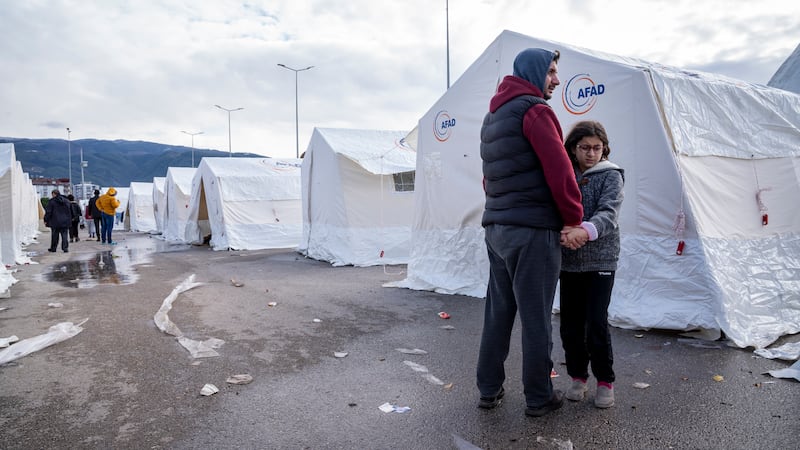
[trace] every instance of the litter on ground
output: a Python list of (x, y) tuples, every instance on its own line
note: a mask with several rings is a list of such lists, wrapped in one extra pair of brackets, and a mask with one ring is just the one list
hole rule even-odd
[(231, 376), (226, 379), (226, 383), (238, 385), (243, 385), (248, 384), (253, 381), (253, 377), (248, 374), (237, 374)]
[(406, 354), (417, 355), (426, 355), (428, 352), (424, 350), (416, 348), (412, 349), (402, 348), (395, 349), (399, 352)]
[(208, 383), (210, 384), (205, 384), (201, 389), (200, 394), (204, 396), (209, 396), (219, 392), (219, 390), (215, 385)]
[(379, 409), (385, 413), (395, 412), (398, 413), (403, 413), (407, 412), (411, 410), (411, 408), (406, 406), (402, 407), (395, 405), (391, 404), (387, 402), (379, 406)]
[(71, 322), (62, 322), (50, 327), (47, 333), (43, 334), (16, 342), (13, 346), (0, 350), (0, 365), (4, 364), (68, 339), (83, 331), (82, 325), (88, 320), (88, 318), (76, 325)]

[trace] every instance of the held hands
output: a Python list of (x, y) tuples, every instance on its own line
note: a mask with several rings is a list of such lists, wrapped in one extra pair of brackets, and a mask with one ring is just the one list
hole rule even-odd
[(585, 229), (579, 226), (575, 227), (566, 226), (561, 230), (560, 241), (561, 245), (570, 249), (575, 250), (583, 246), (589, 239), (589, 234)]

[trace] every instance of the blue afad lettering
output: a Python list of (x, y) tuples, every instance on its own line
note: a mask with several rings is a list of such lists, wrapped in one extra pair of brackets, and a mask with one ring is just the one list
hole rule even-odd
[(444, 130), (448, 128), (453, 127), (456, 125), (456, 119), (454, 118), (450, 118), (452, 119), (446, 120), (441, 122), (441, 129)]
[(578, 98), (587, 98), (591, 96), (602, 95), (605, 89), (603, 84), (597, 84), (599, 85), (586, 87), (578, 90)]

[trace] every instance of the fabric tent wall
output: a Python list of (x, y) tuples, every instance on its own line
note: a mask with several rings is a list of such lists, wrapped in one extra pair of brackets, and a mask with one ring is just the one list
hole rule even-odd
[[(550, 102), (566, 132), (578, 120), (600, 120), (609, 132), (612, 159), (626, 170), (625, 201), (619, 218), (623, 244), (610, 312), (611, 323), (622, 327), (723, 330), (738, 346), (765, 346), (783, 334), (800, 332), (800, 219), (797, 209), (800, 141), (800, 102), (797, 95), (708, 74), (687, 72), (504, 31), (419, 121), (415, 217), (408, 278), (394, 285), (483, 298), (488, 278), (488, 264), (480, 221), (484, 200), (479, 143), (480, 124), (498, 82), (511, 71), (513, 59), (523, 48), (536, 47), (561, 50), (559, 69), (562, 84)], [(770, 211), (768, 226), (762, 226), (755, 193), (766, 187), (761, 196)], [(681, 211), (685, 214), (685, 233), (675, 232)], [(686, 242), (683, 255), (675, 255), (678, 239)]]
[(129, 189), (129, 195), (127, 211), (125, 215), (125, 221), (130, 224), (128, 228), (132, 231), (145, 232), (152, 232), (157, 230), (153, 206), (153, 183), (141, 182), (131, 182)]
[(153, 180), (152, 202), (153, 202), (154, 215), (156, 223), (156, 231), (163, 234), (166, 211), (166, 198), (165, 187), (166, 177), (154, 177)]
[(39, 199), (27, 174), (22, 171), (21, 165), (16, 159), (13, 143), (2, 143), (0, 147), (0, 212), (0, 262), (4, 265), (26, 264), (32, 262), (22, 247), (33, 242), (38, 234), (40, 204), (37, 206)]
[(768, 86), (774, 87), (800, 94), (800, 45), (798, 45), (788, 58), (782, 64), (768, 82)]
[(335, 266), (347, 265), (366, 266), (385, 264), (407, 264), (410, 252), (411, 226), (413, 215), (413, 191), (397, 192), (393, 174), (414, 171), (416, 166), (416, 152), (402, 142), (407, 132), (400, 131), (335, 129), (316, 128), (303, 158), (303, 238), (299, 251), (309, 257), (330, 262)]
[(191, 184), (191, 201), (186, 231), (186, 242), (201, 243), (210, 231), (211, 237), (210, 244), (214, 250), (249, 250), (275, 248), (293, 248), (298, 245), (302, 232), (300, 173), (300, 159), (246, 158), (206, 158), (202, 159)]
[(179, 167), (168, 167), (165, 183), (165, 211), (163, 237), (169, 241), (184, 243), (186, 242), (186, 231), (189, 212), (189, 206), (191, 202), (191, 187), (192, 179), (197, 169), (193, 168)]

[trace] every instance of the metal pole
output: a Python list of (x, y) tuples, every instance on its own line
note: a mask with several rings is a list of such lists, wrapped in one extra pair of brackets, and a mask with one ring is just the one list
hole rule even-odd
[(296, 69), (292, 68), (280, 63), (276, 65), (292, 71), (295, 73), (295, 106), (296, 138), (296, 158), (299, 158), (299, 112), (298, 77), (298, 73), (302, 71), (309, 70), (315, 66), (309, 66), (302, 69)]
[(449, 40), (449, 0), (446, 0), (446, 45), (447, 49), (446, 51), (447, 63), (446, 61), (447, 69), (447, 89), (451, 88), (450, 87), (450, 63)]
[(71, 166), (71, 141), (70, 137), (71, 131), (69, 127), (66, 128), (66, 129), (68, 136), (68, 168), (69, 172), (68, 177), (68, 190), (67, 194), (71, 194), (72, 193), (72, 189)]
[[(203, 132), (202, 131), (193, 133), (181, 130), (181, 132), (191, 136), (192, 157), (192, 168), (196, 167), (195, 166), (194, 159), (194, 142), (193, 140), (195, 135), (203, 134)], [(230, 145), (230, 131), (229, 133), (229, 147)], [(230, 129), (230, 120), (229, 122), (229, 131)]]
[(229, 145), (229, 157), (232, 157), (231, 134), (231, 120), (230, 116), (231, 112), (239, 111), (244, 109), (245, 108), (241, 107), (233, 109), (228, 109), (223, 107), (219, 105), (213, 105), (222, 110), (227, 111), (228, 115), (228, 123)]
[(296, 158), (299, 158), (299, 116), (298, 81), (298, 71), (295, 71), (295, 104), (296, 140)]
[(85, 161), (83, 159), (83, 150), (81, 145), (80, 150), (80, 156), (81, 160), (80, 164), (81, 170), (81, 187), (82, 185), (81, 194), (81, 198), (86, 201), (86, 191), (85, 187), (84, 170), (84, 165)]

